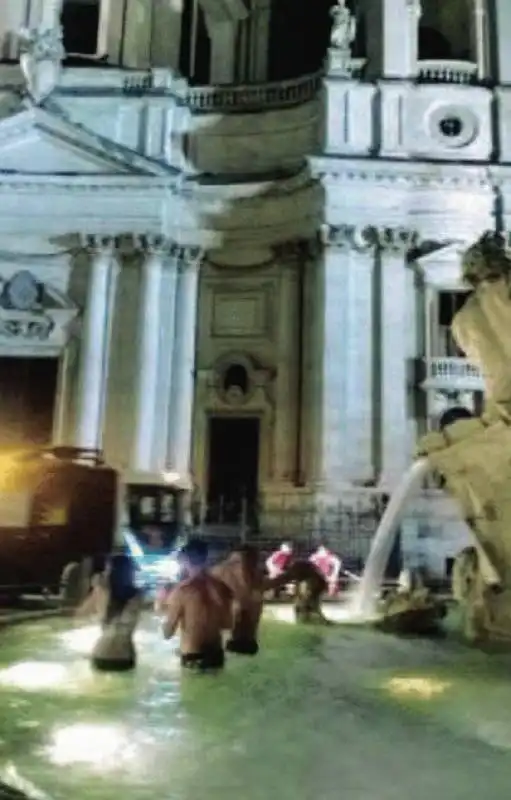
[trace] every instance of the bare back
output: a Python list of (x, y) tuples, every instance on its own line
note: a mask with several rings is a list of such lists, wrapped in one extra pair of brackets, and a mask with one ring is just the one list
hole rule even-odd
[(206, 648), (222, 645), (222, 631), (232, 629), (232, 592), (223, 582), (206, 572), (202, 572), (198, 576), (182, 582), (171, 592), (165, 607), (166, 616), (163, 627), (164, 637), (170, 639), (179, 628), (180, 634), (180, 648), (182, 654), (193, 654), (200, 653)]
[(233, 638), (256, 638), (263, 607), (263, 577), (258, 570), (250, 570), (244, 562), (241, 554), (235, 553), (228, 558), (211, 569), (211, 573), (228, 586), (233, 595), (234, 601)]

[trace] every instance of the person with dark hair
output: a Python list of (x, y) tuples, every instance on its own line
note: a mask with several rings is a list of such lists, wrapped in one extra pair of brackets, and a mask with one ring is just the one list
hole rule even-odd
[(207, 544), (200, 539), (192, 538), (182, 549), (179, 555), (179, 560), (186, 576), (169, 594), (164, 609), (163, 635), (168, 640), (179, 630), (180, 640), (181, 666), (200, 672), (214, 671), (223, 668), (225, 660), (222, 638), (223, 631), (232, 629), (232, 608), (233, 594), (229, 587), (207, 570), (208, 550)]
[(93, 591), (96, 595), (96, 608), (101, 612), (101, 634), (92, 652), (92, 665), (96, 670), (117, 672), (130, 670), (135, 667), (136, 657), (133, 637), (139, 618), (142, 605), (142, 596), (135, 584), (135, 571), (132, 559), (126, 554), (116, 554), (111, 559), (102, 581), (97, 583)]
[(321, 604), (321, 598), (328, 589), (328, 582), (315, 565), (309, 560), (296, 559), (281, 575), (271, 579), (266, 579), (264, 583), (264, 590), (275, 590), (286, 584), (293, 584), (295, 588), (294, 601), (294, 609), (296, 621), (303, 623), (310, 623), (331, 624), (322, 613)]
[(242, 545), (236, 549), (223, 561), (211, 568), (210, 572), (229, 588), (233, 596), (233, 616), (231, 637), (226, 644), (226, 649), (231, 652), (246, 655), (256, 655), (259, 650), (257, 635), (263, 607), (264, 593), (263, 586), (264, 576), (259, 567), (259, 552), (256, 547), (249, 545)]

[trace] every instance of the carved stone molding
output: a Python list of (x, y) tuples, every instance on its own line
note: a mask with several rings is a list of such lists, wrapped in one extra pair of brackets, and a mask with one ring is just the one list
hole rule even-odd
[(37, 314), (28, 312), (7, 312), (3, 311), (0, 317), (0, 338), (10, 340), (22, 340), (35, 343), (48, 341), (55, 327), (55, 322), (50, 316), (44, 313)]
[(170, 249), (170, 243), (168, 239), (162, 235), (154, 234), (145, 234), (147, 235), (136, 236), (134, 239), (134, 245), (135, 249), (149, 256), (164, 256)]
[(103, 234), (99, 235), (88, 234), (83, 236), (82, 237), (82, 243), (84, 248), (90, 253), (94, 255), (107, 255), (112, 254), (118, 246), (118, 239), (113, 236)]
[(413, 248), (417, 247), (419, 239), (418, 232), (404, 227), (368, 227), (364, 235), (378, 247), (383, 253), (405, 255)]
[(201, 247), (193, 246), (181, 245), (172, 241), (169, 246), (169, 255), (180, 272), (186, 272), (193, 271), (198, 269), (202, 260), (205, 251)]
[(364, 252), (375, 248), (376, 242), (366, 234), (369, 228), (355, 225), (342, 224), (340, 225), (323, 225), (321, 232), (322, 242), (324, 247), (349, 251)]
[(374, 165), (361, 161), (346, 164), (346, 160), (316, 156), (311, 159), (312, 172), (318, 178), (329, 183), (341, 183), (345, 186), (355, 185), (384, 187), (393, 186), (431, 189), (472, 190), (478, 194), (491, 192), (503, 174), (487, 168), (460, 166), (449, 164), (442, 164), (441, 168), (433, 172), (429, 166), (418, 163), (407, 163), (387, 165), (375, 161)]
[(418, 239), (418, 233), (405, 227), (385, 227), (346, 225), (324, 225), (322, 231), (323, 246), (349, 251), (364, 252), (377, 249), (385, 252), (405, 255), (413, 248), (417, 247)]

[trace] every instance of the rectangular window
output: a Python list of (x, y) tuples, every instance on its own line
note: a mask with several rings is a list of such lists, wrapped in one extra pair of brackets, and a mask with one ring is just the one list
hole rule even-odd
[(468, 293), (464, 292), (440, 292), (438, 300), (439, 319), (438, 317), (440, 350), (442, 351), (437, 355), (445, 357), (464, 357), (464, 354), (457, 345), (451, 332), (451, 326), (455, 315), (464, 305), (468, 297)]
[(64, 47), (68, 56), (79, 56), (92, 57), (98, 55), (98, 43), (102, 0), (63, 0), (61, 19), (63, 30)]

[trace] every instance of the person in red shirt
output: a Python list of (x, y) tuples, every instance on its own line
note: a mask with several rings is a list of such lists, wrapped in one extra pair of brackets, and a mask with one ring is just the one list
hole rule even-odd
[(339, 577), (342, 567), (342, 560), (337, 556), (324, 545), (320, 545), (314, 553), (310, 556), (309, 560), (316, 568), (326, 580), (328, 584), (328, 591), (330, 596), (336, 595), (339, 590)]
[(266, 561), (266, 568), (269, 578), (273, 579), (281, 575), (291, 563), (293, 556), (293, 547), (288, 543), (282, 543), (279, 549), (273, 552)]

